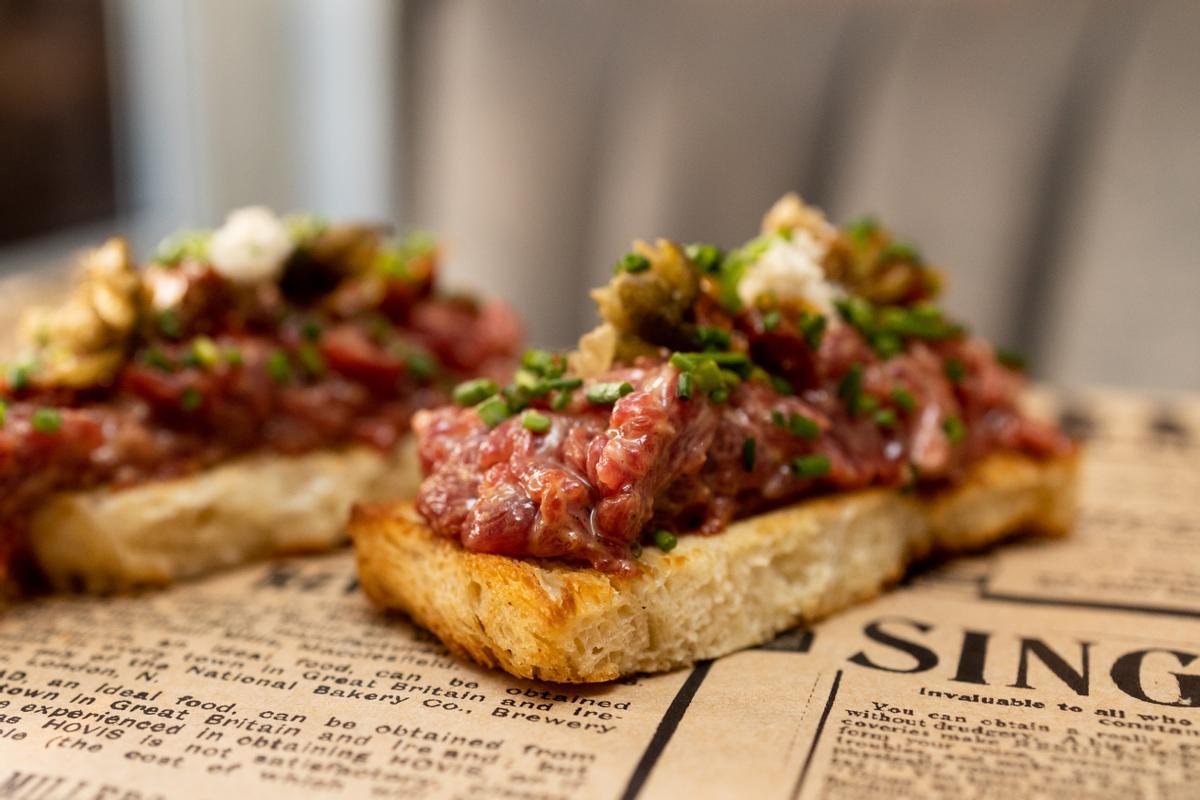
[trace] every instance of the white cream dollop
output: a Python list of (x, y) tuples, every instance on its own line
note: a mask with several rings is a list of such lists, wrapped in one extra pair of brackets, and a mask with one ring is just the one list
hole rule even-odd
[(286, 260), (294, 248), (294, 242), (284, 222), (266, 207), (256, 206), (235, 210), (229, 214), (224, 225), (213, 232), (209, 245), (209, 260), (215, 270), (234, 282), (249, 284), (274, 280), (279, 277)]
[(821, 264), (828, 249), (806, 230), (798, 229), (788, 238), (780, 237), (774, 240), (740, 280), (738, 287), (739, 297), (745, 305), (753, 305), (759, 296), (768, 295), (782, 301), (800, 301), (827, 315), (832, 313), (834, 300), (843, 295), (839, 287), (827, 279)]

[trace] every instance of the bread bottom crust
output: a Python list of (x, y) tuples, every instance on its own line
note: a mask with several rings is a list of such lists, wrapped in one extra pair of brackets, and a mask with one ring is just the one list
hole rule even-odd
[(431, 532), (409, 502), (357, 506), (350, 524), (363, 589), (377, 605), (403, 611), (439, 637), (452, 652), (524, 678), (571, 683), (602, 682), (633, 673), (663, 671), (759, 644), (802, 622), (810, 622), (873, 597), (900, 578), (911, 563), (934, 552), (956, 553), (974, 550), (1021, 531), (1060, 536), (1068, 531), (1076, 510), (1077, 457), (1041, 461), (1014, 454), (996, 454), (974, 465), (964, 482), (930, 496), (907, 495), (897, 490), (875, 489), (818, 498), (740, 521), (715, 536), (683, 535), (670, 553), (647, 547), (641, 576), (622, 577), (547, 560), (521, 559), (472, 552)]
[(30, 522), (30, 545), (37, 567), (54, 589), (102, 594), (163, 585), (252, 561), (279, 555), (326, 550), (346, 542), (345, 522), (355, 500), (414, 496), (421, 477), (413, 439), (409, 435), (389, 454), (362, 446), (290, 456), (257, 453), (185, 477), (122, 488), (57, 494), (38, 508)]

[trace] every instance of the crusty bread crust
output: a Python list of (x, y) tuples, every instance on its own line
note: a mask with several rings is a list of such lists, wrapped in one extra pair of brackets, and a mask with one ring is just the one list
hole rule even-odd
[(560, 682), (600, 682), (633, 673), (663, 671), (758, 644), (801, 622), (811, 621), (872, 597), (902, 576), (909, 564), (935, 551), (952, 553), (976, 549), (1023, 530), (1054, 536), (1068, 531), (1076, 507), (1077, 457), (1043, 461), (1004, 453), (977, 463), (963, 484), (924, 498), (882, 488), (820, 498), (737, 522), (716, 536), (682, 536), (669, 554), (648, 547), (642, 557), (643, 573), (631, 579), (546, 560), (519, 559), (471, 552), (432, 533), (409, 503), (356, 506), (350, 525), (363, 589), (380, 606), (402, 610), (436, 634), (453, 652), (520, 677)]
[(55, 589), (104, 593), (158, 586), (259, 559), (285, 554), (326, 550), (346, 542), (345, 522), (353, 502), (365, 499), (414, 496), (420, 477), (414, 441), (410, 435), (389, 455), (363, 446), (291, 456), (259, 454), (238, 459), (189, 476), (114, 490), (106, 489), (58, 494), (41, 506), (31, 518), (31, 547), (37, 566)]

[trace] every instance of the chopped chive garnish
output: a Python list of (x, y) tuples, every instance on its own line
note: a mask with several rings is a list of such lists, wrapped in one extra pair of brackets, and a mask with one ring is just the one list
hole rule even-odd
[(870, 342), (873, 350), (882, 358), (887, 359), (899, 354), (904, 348), (902, 339), (894, 333), (887, 331), (881, 331), (876, 333), (871, 337)]
[(0, 399), (0, 428), (3, 428), (6, 420), (7, 408), (7, 403), (2, 399)]
[(860, 394), (858, 404), (858, 412), (872, 412), (879, 408), (880, 402), (876, 397), (866, 394)]
[(646, 257), (639, 254), (630, 252), (625, 254), (614, 266), (614, 273), (619, 273), (623, 272), (632, 273), (638, 273), (648, 270), (651, 266), (650, 262)]
[(966, 373), (965, 367), (962, 362), (957, 358), (952, 357), (947, 359), (944, 365), (944, 370), (946, 375), (952, 383), (957, 384), (961, 383)]
[(604, 382), (594, 384), (587, 389), (586, 397), (589, 402), (601, 405), (614, 403), (620, 398), (633, 391), (632, 385), (627, 382)]
[(494, 428), (511, 415), (511, 410), (508, 403), (503, 396), (493, 395), (474, 406), (482, 421), (490, 428)]
[(881, 408), (876, 411), (874, 415), (875, 424), (881, 428), (886, 429), (891, 429), (895, 427), (897, 423), (897, 416), (894, 410), (889, 408)]
[(427, 380), (433, 377), (436, 373), (438, 369), (438, 362), (435, 356), (429, 353), (421, 351), (417, 351), (409, 354), (406, 360), (406, 370), (419, 380)]
[(729, 396), (729, 391), (723, 387), (713, 390), (709, 395), (710, 399), (715, 403), (720, 404), (726, 402)]
[(30, 381), (30, 366), (26, 364), (13, 366), (10, 370), (7, 381), (10, 389), (14, 391), (21, 391), (29, 387)]
[(677, 545), (677, 537), (669, 531), (663, 529), (659, 529), (654, 532), (653, 537), (654, 543), (658, 548), (664, 552), (668, 552), (674, 549)]
[(522, 416), (522, 426), (526, 429), (539, 434), (546, 433), (551, 428), (551, 418), (534, 410), (526, 410)]
[(209, 234), (203, 231), (190, 231), (184, 230), (166, 238), (158, 245), (155, 256), (155, 262), (169, 266), (177, 265), (182, 260), (195, 260), (202, 261), (207, 258), (207, 253)]
[(297, 355), (300, 362), (306, 372), (315, 377), (322, 375), (326, 369), (325, 361), (318, 348), (310, 342), (303, 342), (297, 350)]
[(582, 378), (557, 378), (549, 381), (550, 388), (554, 390), (573, 390), (579, 388), (584, 384)]
[(742, 455), (742, 460), (745, 471), (749, 472), (753, 471), (756, 459), (756, 439), (753, 437), (748, 437), (743, 440)]
[(943, 422), (942, 428), (950, 442), (956, 444), (962, 441), (965, 436), (966, 430), (964, 423), (957, 417), (947, 417)]
[(762, 314), (762, 326), (764, 331), (769, 332), (773, 331), (778, 327), (782, 320), (782, 313), (777, 309), (772, 309)]
[(545, 378), (559, 378), (565, 370), (565, 365), (559, 358), (549, 351), (538, 349), (529, 349), (522, 355), (522, 366)]
[(713, 245), (701, 243), (689, 244), (685, 249), (685, 254), (701, 272), (714, 273), (718, 271), (722, 255), (720, 249)]
[(809, 348), (814, 351), (819, 349), (828, 322), (824, 315), (812, 314), (806, 311), (801, 313), (798, 322), (799, 327)]
[(790, 382), (779, 376), (770, 376), (770, 382), (773, 388), (778, 394), (785, 395), (793, 395), (795, 392), (794, 388)]
[(850, 369), (839, 381), (837, 392), (839, 398), (843, 400), (851, 416), (856, 416), (860, 409), (863, 367), (859, 364), (855, 364)]
[(844, 229), (847, 236), (857, 245), (864, 245), (879, 229), (879, 224), (875, 217), (867, 215), (859, 218), (847, 223)]
[(177, 312), (172, 307), (159, 311), (156, 317), (156, 321), (158, 329), (163, 335), (169, 338), (176, 339), (182, 335), (182, 326)]
[(146, 365), (165, 372), (173, 372), (175, 367), (160, 349), (152, 347), (144, 351), (141, 358)]
[(681, 372), (678, 377), (677, 382), (677, 396), (682, 399), (689, 399), (692, 397), (694, 380), (691, 372)]
[(771, 419), (774, 425), (778, 427), (787, 427), (787, 419), (781, 410), (776, 409), (771, 411)]
[(551, 402), (551, 408), (555, 410), (563, 410), (568, 407), (572, 399), (572, 393), (567, 390), (560, 390), (556, 395)]
[(828, 474), (831, 468), (831, 463), (828, 457), (823, 455), (811, 455), (794, 458), (792, 462), (792, 470), (799, 478), (816, 478)]
[(527, 397), (537, 397), (545, 395), (551, 391), (550, 383), (537, 373), (529, 369), (521, 369), (514, 375), (514, 385)]
[(199, 365), (206, 367), (212, 367), (220, 360), (220, 353), (214, 341), (210, 338), (206, 336), (199, 336), (193, 340), (192, 347), (192, 353)]
[(199, 408), (202, 403), (203, 398), (200, 392), (194, 388), (187, 388), (182, 393), (180, 397), (180, 408), (186, 412), (192, 412)]
[(456, 404), (463, 406), (474, 406), (498, 392), (498, 386), (494, 381), (483, 378), (465, 381), (457, 385), (452, 392), (452, 398)]
[(874, 326), (875, 312), (871, 303), (864, 298), (854, 295), (835, 301), (835, 306), (841, 317), (849, 324), (864, 334), (869, 333)]
[(814, 440), (818, 438), (821, 431), (819, 424), (813, 420), (800, 414), (792, 413), (787, 421), (788, 430), (794, 435), (807, 440)]
[(730, 333), (720, 328), (708, 326), (697, 326), (695, 333), (695, 338), (700, 347), (704, 350), (713, 350), (718, 351), (725, 350), (729, 347), (731, 340)]
[(269, 377), (274, 381), (281, 384), (286, 383), (291, 379), (292, 371), (290, 363), (286, 354), (281, 351), (274, 351), (268, 357), (266, 361), (266, 367)]
[(54, 434), (58, 432), (62, 425), (62, 421), (61, 414), (55, 409), (44, 407), (39, 407), (33, 413), (31, 419), (31, 425), (36, 432), (44, 434)]
[(1026, 366), (1026, 362), (1023, 356), (1010, 350), (1002, 349), (997, 349), (996, 354), (997, 360), (1004, 366), (1017, 371), (1024, 371)]
[(891, 391), (890, 396), (892, 401), (897, 407), (906, 412), (912, 412), (915, 408), (915, 401), (912, 394), (908, 391), (902, 388), (896, 388)]
[(228, 363), (236, 366), (242, 364), (244, 359), (241, 350), (235, 346), (225, 347), (222, 353), (223, 359)]
[(637, 559), (640, 558), (643, 552), (643, 547), (640, 541), (635, 540), (629, 543), (630, 552), (633, 558)]
[(901, 261), (916, 264), (921, 264), (921, 257), (915, 246), (907, 242), (897, 241), (889, 244), (880, 252), (880, 260), (885, 261)]
[(315, 320), (305, 320), (301, 327), (301, 331), (304, 338), (310, 341), (315, 341), (320, 338), (322, 331), (322, 327), (320, 323)]

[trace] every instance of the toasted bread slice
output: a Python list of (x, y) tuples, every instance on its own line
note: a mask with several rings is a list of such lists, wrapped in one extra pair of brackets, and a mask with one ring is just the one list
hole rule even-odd
[(241, 458), (189, 476), (118, 489), (101, 489), (55, 495), (35, 512), (31, 521), (30, 544), (37, 567), (56, 589), (105, 593), (166, 584), (250, 561), (285, 554), (326, 550), (346, 542), (345, 522), (353, 502), (364, 499), (414, 496), (420, 477), (413, 438), (408, 436), (390, 455), (365, 447), (322, 451), (296, 456), (261, 454)]
[(910, 563), (933, 552), (962, 552), (982, 547), (1022, 530), (1057, 536), (1066, 532), (1075, 512), (1077, 457), (1040, 461), (1016, 455), (995, 455), (977, 464), (962, 484), (927, 497), (880, 488), (814, 499), (737, 522), (717, 536), (685, 535), (669, 554), (648, 547), (642, 557), (643, 574), (626, 578), (556, 562), (474, 553), (432, 533), (409, 503), (357, 506), (350, 525), (363, 589), (379, 606), (402, 610), (434, 633), (454, 652), (521, 677), (559, 682), (601, 682), (632, 673), (667, 670), (765, 642), (779, 632), (876, 596), (888, 584), (899, 580)]

